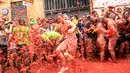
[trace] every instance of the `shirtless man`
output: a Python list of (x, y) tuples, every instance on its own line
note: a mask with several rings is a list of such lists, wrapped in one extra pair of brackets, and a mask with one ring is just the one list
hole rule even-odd
[(72, 60), (73, 60), (74, 57), (76, 52), (77, 44), (77, 39), (75, 35), (75, 31), (76, 27), (72, 22), (68, 20), (64, 20), (63, 15), (62, 14), (58, 14), (57, 16), (58, 22), (59, 20), (59, 25), (61, 32), (60, 33), (62, 36), (61, 37), (57, 42), (57, 44), (60, 43), (58, 47), (56, 49), (56, 53), (58, 56), (61, 62), (62, 67), (59, 73), (60, 73), (64, 72), (67, 68), (66, 65), (66, 61), (68, 58)]
[(100, 49), (100, 61), (102, 62), (104, 59), (105, 50), (106, 48), (105, 49), (106, 45), (106, 41), (104, 37), (104, 31), (106, 30), (101, 22), (101, 20), (100, 20), (96, 27), (97, 28), (93, 30), (95, 31), (92, 31), (97, 33), (97, 42)]
[(117, 26), (114, 20), (106, 17), (103, 18), (103, 23), (107, 25), (108, 30), (105, 31), (104, 29), (104, 33), (105, 32), (107, 37), (109, 41), (108, 42), (108, 49), (110, 53), (114, 63), (115, 62), (116, 62), (115, 52), (114, 51), (117, 41), (119, 37), (119, 34), (117, 30)]

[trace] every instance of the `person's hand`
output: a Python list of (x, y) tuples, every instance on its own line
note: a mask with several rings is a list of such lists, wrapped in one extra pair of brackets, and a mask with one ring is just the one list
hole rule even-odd
[(81, 37), (82, 39), (83, 37), (82, 33), (81, 35), (80, 33)]
[(73, 33), (73, 31), (74, 30), (70, 29), (69, 28), (68, 33)]
[(10, 47), (10, 43), (8, 43), (7, 46)]
[(93, 29), (97, 28), (93, 25), (91, 27), (91, 29), (95, 30)]
[(84, 28), (84, 32), (88, 32), (90, 31), (86, 28)]
[(58, 41), (57, 40), (56, 45), (59, 45), (60, 43), (60, 41)]

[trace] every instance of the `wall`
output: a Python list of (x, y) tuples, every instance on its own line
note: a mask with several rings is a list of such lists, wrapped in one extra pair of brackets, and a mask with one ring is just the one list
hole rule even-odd
[(28, 17), (31, 18), (35, 18), (36, 19), (38, 17), (42, 18), (45, 17), (44, 12), (44, 0), (34, 0), (34, 2), (32, 6), (28, 6), (27, 9)]
[[(34, 0), (34, 4), (33, 2), (32, 6), (28, 6), (27, 9), (27, 15), (28, 19), (32, 18), (36, 19), (38, 17), (43, 17), (41, 18), (45, 17), (44, 14), (44, 0)], [(10, 22), (11, 18), (11, 11), (10, 2), (23, 1), (21, 0), (2, 0), (5, 2), (1, 4), (0, 5), (0, 16), (2, 16), (2, 8), (8, 8), (9, 10), (9, 15), (8, 13), (9, 19)]]
[(10, 21), (11, 19), (10, 20), (11, 16), (11, 11), (10, 4), (10, 0), (1, 0), (5, 2), (1, 4), (0, 5), (0, 16), (2, 16), (2, 8), (8, 8), (9, 10), (9, 15), (8, 13), (9, 19)]

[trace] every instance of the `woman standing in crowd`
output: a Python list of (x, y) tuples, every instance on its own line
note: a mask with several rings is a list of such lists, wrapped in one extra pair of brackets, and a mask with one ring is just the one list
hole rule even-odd
[(96, 27), (97, 28), (93, 30), (95, 31), (92, 31), (97, 33), (97, 43), (99, 47), (100, 51), (100, 60), (101, 62), (105, 59), (104, 58), (106, 47), (106, 41), (104, 37), (105, 35), (104, 31), (106, 31), (106, 30), (101, 22), (103, 21), (100, 19), (99, 18), (98, 23)]
[(77, 45), (77, 40), (75, 34), (76, 25), (75, 25), (70, 21), (65, 20), (62, 14), (58, 14), (57, 17), (57, 19), (59, 23), (58, 25), (59, 25), (61, 32), (60, 33), (62, 34), (61, 38), (57, 41), (57, 45), (58, 43), (59, 45), (56, 50), (57, 55), (60, 57), (62, 67), (60, 72), (58, 73), (60, 73), (64, 72), (67, 68), (66, 63), (66, 58), (72, 58), (68, 56), (72, 55), (74, 59), (75, 57)]

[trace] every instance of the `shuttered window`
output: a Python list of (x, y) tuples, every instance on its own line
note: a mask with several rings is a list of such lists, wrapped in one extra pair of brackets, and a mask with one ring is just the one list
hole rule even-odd
[(61, 12), (65, 12), (69, 10), (72, 10), (70, 11), (75, 10), (81, 9), (80, 10), (87, 8), (89, 8), (89, 0), (44, 0), (45, 6), (45, 12), (46, 14), (52, 12), (56, 13)]

